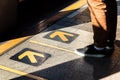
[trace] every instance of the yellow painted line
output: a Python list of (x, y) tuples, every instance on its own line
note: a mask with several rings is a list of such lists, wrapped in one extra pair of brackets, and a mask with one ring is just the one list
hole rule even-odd
[(24, 37), (10, 40), (0, 45), (0, 55), (4, 54), (4, 52), (12, 48), (18, 44), (29, 38), (31, 36), (26, 36), (28, 37)]
[(50, 45), (36, 41), (32, 40), (29, 41), (29, 42), (40, 45), (53, 48), (57, 49), (68, 52), (73, 53), (75, 52), (67, 49), (61, 48), (56, 46)]
[(0, 65), (0, 69), (11, 72), (17, 74), (31, 78), (37, 80), (47, 80), (47, 79), (40, 77), (30, 74), (28, 74), (28, 73), (17, 70), (11, 68), (5, 67), (7, 66)]
[(62, 10), (63, 11), (68, 11), (77, 9), (81, 7), (86, 4), (86, 0), (78, 0), (78, 1), (69, 6)]

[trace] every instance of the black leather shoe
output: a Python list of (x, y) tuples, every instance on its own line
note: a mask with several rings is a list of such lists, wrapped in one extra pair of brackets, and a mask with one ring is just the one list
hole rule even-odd
[(108, 42), (107, 46), (106, 47), (106, 52), (108, 53), (107, 56), (107, 57), (112, 55), (115, 49), (114, 42)]
[(90, 45), (84, 48), (77, 49), (76, 48), (75, 53), (82, 56), (95, 57), (102, 58), (100, 57), (105, 57), (107, 55), (106, 50), (106, 48), (105, 48), (102, 50), (97, 50), (95, 49), (93, 44), (91, 45)]

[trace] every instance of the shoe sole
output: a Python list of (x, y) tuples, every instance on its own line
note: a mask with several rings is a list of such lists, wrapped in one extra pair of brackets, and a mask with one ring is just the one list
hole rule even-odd
[(92, 55), (81, 53), (76, 50), (75, 49), (75, 54), (76, 54), (83, 57), (91, 57), (102, 58), (106, 56), (104, 55), (99, 54), (95, 55)]

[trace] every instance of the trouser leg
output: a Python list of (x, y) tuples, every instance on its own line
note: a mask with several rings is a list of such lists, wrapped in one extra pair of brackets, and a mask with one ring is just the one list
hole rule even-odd
[(107, 21), (108, 25), (107, 23), (108, 29), (108, 34), (109, 32), (108, 36), (108, 40), (112, 43), (113, 43), (116, 37), (117, 21), (117, 4), (115, 0), (107, 0), (109, 1), (105, 1), (106, 5), (108, 5), (107, 8), (107, 14), (106, 12), (107, 19), (106, 17)]
[(88, 1), (88, 5), (90, 12), (91, 16), (91, 20), (93, 28), (94, 35), (93, 37), (95, 46), (100, 47), (105, 47), (107, 44), (107, 40), (115, 40), (116, 35), (116, 31), (117, 17), (117, 8), (116, 1), (114, 0), (108, 0), (104, 1), (100, 0), (88, 0), (87, 3)]

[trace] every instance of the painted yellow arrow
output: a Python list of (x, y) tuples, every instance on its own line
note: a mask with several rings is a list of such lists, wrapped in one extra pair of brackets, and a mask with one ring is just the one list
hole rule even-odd
[(18, 59), (22, 60), (20, 59), (23, 59), (26, 55), (28, 57), (32, 64), (33, 63), (37, 63), (37, 61), (35, 57), (35, 55), (40, 57), (44, 57), (44, 55), (42, 54), (30, 51), (27, 51), (25, 52), (19, 56), (18, 55)]
[[(50, 35), (50, 38), (54, 38), (54, 37), (59, 36), (61, 40), (62, 39), (64, 42), (69, 41), (66, 36), (71, 36), (71, 37), (75, 35), (66, 32), (68, 32), (56, 31), (56, 32), (54, 32), (53, 34)], [(65, 35), (67, 35), (65, 36)]]

